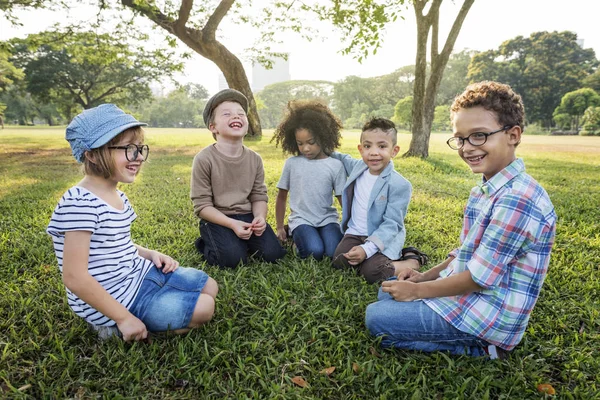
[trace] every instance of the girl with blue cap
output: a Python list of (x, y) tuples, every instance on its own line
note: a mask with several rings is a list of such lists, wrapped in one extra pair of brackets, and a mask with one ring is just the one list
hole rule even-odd
[(72, 310), (90, 324), (102, 338), (118, 335), (126, 341), (147, 339), (148, 331), (154, 332), (171, 330), (180, 334), (210, 321), (213, 315), (218, 287), (216, 282), (200, 269), (179, 267), (179, 263), (165, 254), (134, 244), (130, 235), (131, 224), (137, 217), (125, 194), (116, 188), (119, 183), (132, 183), (148, 156), (149, 147), (143, 144), (144, 132), (141, 127), (146, 125), (112, 104), (105, 104), (85, 111), (75, 117), (66, 130), (66, 136), (76, 160), (82, 164), (86, 176), (63, 195), (55, 209), (47, 229), (53, 240), (55, 252), (66, 288), (68, 303)]

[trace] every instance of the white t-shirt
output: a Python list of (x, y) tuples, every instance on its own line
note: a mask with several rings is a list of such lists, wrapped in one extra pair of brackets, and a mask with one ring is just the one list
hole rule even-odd
[[(360, 236), (368, 236), (367, 223), (368, 202), (374, 185), (379, 175), (372, 175), (367, 168), (356, 180), (354, 191), (354, 196), (352, 204), (351, 217), (348, 224), (348, 228), (345, 233)], [(374, 243), (368, 241), (363, 245), (361, 245), (365, 251), (368, 259), (379, 250)]]
[[(61, 273), (63, 269), (63, 251), (66, 231), (92, 231), (88, 266), (88, 271), (112, 297), (129, 309), (136, 297), (143, 279), (153, 264), (140, 256), (130, 237), (131, 223), (135, 220), (136, 215), (125, 194), (118, 190), (124, 206), (122, 210), (116, 209), (83, 187), (75, 186), (68, 190), (62, 197), (54, 211), (46, 232), (52, 236), (56, 256)], [(86, 303), (66, 288), (68, 304), (75, 313), (94, 325), (113, 326), (115, 322), (102, 314)]]

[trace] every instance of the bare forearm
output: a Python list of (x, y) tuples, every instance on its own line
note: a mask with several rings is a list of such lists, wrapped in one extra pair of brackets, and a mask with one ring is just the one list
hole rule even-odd
[(277, 197), (276, 202), (276, 224), (277, 228), (283, 228), (284, 224), (284, 220), (286, 208), (287, 196), (287, 191), (280, 190)]
[(467, 270), (455, 275), (442, 279), (424, 282), (416, 284), (417, 294), (416, 298), (429, 298), (453, 296), (465, 294), (481, 290), (482, 288), (472, 279), (470, 271)]
[(423, 273), (423, 277), (424, 277), (423, 281), (429, 281), (436, 280), (439, 276), (442, 271), (447, 267), (454, 258), (453, 257), (449, 257), (441, 263), (434, 267)]
[(254, 218), (262, 218), (266, 220), (267, 212), (267, 202), (265, 201), (256, 201), (252, 203), (252, 211)]
[(82, 273), (84, 274), (63, 275), (63, 283), (76, 295), (82, 300), (107, 317), (118, 323), (119, 323), (132, 314), (120, 303), (116, 300), (88, 273)]
[(232, 219), (214, 207), (210, 206), (205, 208), (200, 211), (200, 218), (212, 223), (226, 227), (232, 230)]

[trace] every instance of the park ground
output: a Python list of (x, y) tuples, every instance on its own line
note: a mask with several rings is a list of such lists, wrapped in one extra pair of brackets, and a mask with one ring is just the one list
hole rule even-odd
[[(192, 245), (199, 232), (189, 196), (189, 180), (193, 155), (214, 141), (207, 130), (147, 129), (150, 158), (135, 183), (123, 187), (139, 215), (131, 230), (135, 242), (171, 255), (183, 265), (205, 269), (221, 286), (213, 322), (184, 336), (155, 337), (151, 343), (100, 342), (68, 308), (50, 237), (44, 232), (52, 212), (62, 193), (82, 177), (64, 138), (64, 128), (7, 128), (0, 135), (0, 398), (182, 398), (411, 399), (600, 398), (600, 301), (600, 137), (525, 136), (516, 153), (525, 159), (527, 171), (547, 189), (558, 214), (557, 237), (546, 281), (522, 343), (504, 361), (379, 349), (377, 340), (368, 336), (364, 324), (364, 308), (376, 299), (377, 285), (369, 285), (353, 273), (334, 270), (326, 261), (299, 260), (288, 254), (281, 264), (269, 265), (255, 262), (232, 271), (206, 266)], [(444, 142), (450, 134), (433, 134), (428, 160), (396, 157), (395, 168), (413, 183), (414, 193), (406, 221), (407, 244), (415, 245), (430, 254), (433, 266), (458, 244), (463, 208), (470, 190), (479, 180)], [(285, 155), (271, 143), (269, 132), (260, 140), (246, 143), (263, 156), (270, 199), (268, 222), (274, 225), (274, 198)], [(345, 132), (341, 150), (357, 156), (358, 132)], [(551, 384), (556, 394), (552, 397), (537, 390), (540, 384)], [(409, 134), (398, 135), (402, 152), (408, 148)], [(306, 384), (295, 384), (299, 376)]]

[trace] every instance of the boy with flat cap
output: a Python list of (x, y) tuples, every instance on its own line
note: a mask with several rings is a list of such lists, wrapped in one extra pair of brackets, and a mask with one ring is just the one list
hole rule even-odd
[(203, 114), (203, 120), (217, 142), (207, 147), (194, 156), (191, 181), (191, 196), (195, 213), (200, 219), (200, 236), (195, 244), (198, 251), (203, 254), (208, 264), (229, 268), (234, 268), (241, 263), (246, 264), (249, 255), (255, 255), (265, 261), (274, 262), (284, 256), (285, 252), (272, 229), (266, 222), (267, 210), (267, 190), (264, 180), (264, 171), (261, 157), (255, 152), (243, 145), (243, 139), (247, 132), (248, 126), (247, 112), (248, 100), (241, 92), (231, 89), (225, 89), (210, 98), (205, 107)]

